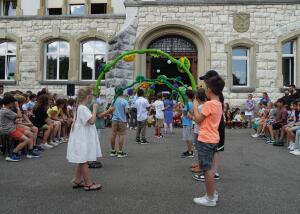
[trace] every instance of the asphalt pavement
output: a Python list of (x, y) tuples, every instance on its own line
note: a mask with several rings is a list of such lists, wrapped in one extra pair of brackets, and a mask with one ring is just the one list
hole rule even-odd
[(5, 162), (4, 157), (0, 154), (0, 214), (7, 214), (72, 214), (120, 214), (199, 214), (213, 213), (236, 214), (300, 214), (300, 157), (296, 157), (289, 154), (286, 148), (267, 145), (262, 141), (250, 137), (251, 130), (227, 130), (226, 137), (225, 152), (221, 152), (220, 174), (221, 180), (216, 182), (219, 195), (219, 204), (213, 208), (202, 207), (192, 203), (193, 197), (202, 196), (205, 192), (204, 183), (194, 181), (188, 167), (197, 159), (190, 158), (184, 159), (180, 158), (181, 153), (185, 150), (185, 146), (181, 139), (181, 129), (176, 129), (174, 135), (169, 135), (159, 140), (153, 138), (153, 129), (147, 129), (149, 145), (135, 145), (135, 130), (127, 131), (126, 145), (124, 151), (128, 153), (129, 157), (121, 159), (109, 157), (110, 149), (109, 145), (110, 129), (102, 130), (101, 145), (104, 157), (100, 159), (104, 166), (103, 168), (89, 170), (94, 182), (99, 182), (103, 185), (103, 189), (97, 192), (86, 192), (82, 190), (72, 190), (70, 181), (74, 172), (74, 165), (67, 162), (66, 157), (67, 144), (63, 144), (56, 148), (44, 152), (42, 157), (38, 159), (25, 159), (18, 163)]

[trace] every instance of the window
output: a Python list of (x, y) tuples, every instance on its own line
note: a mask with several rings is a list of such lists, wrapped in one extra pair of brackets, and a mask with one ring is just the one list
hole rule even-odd
[(62, 15), (62, 8), (48, 8), (48, 15)]
[(84, 4), (72, 4), (68, 6), (70, 7), (70, 9), (69, 14), (72, 15), (84, 15), (84, 13), (85, 9)]
[(0, 44), (0, 79), (3, 80), (13, 80), (16, 72), (16, 44), (15, 42), (5, 41), (1, 43)]
[(295, 73), (296, 65), (296, 42), (294, 41), (291, 41), (284, 43), (282, 47), (282, 54), (283, 52), (282, 59), (282, 68), (283, 80), (283, 84), (284, 86), (288, 86), (292, 84), (296, 84), (296, 71)]
[(6, 16), (16, 16), (17, 0), (4, 0), (3, 3), (3, 14)]
[(46, 54), (45, 55), (45, 69), (46, 73), (45, 76), (45, 80), (67, 80), (68, 78), (69, 64), (69, 43), (64, 41), (56, 41), (46, 44), (45, 49)]
[(81, 80), (95, 80), (98, 78), (100, 70), (101, 70), (101, 65), (105, 63), (105, 56), (107, 52), (107, 45), (105, 42), (98, 40), (91, 40), (80, 44), (82, 45), (81, 46)]
[(105, 3), (93, 3), (95, 4), (91, 4), (91, 14), (106, 14), (107, 12), (107, 4)]
[(236, 47), (238, 48), (233, 48), (232, 53), (232, 72), (233, 82), (233, 86), (248, 86), (249, 84), (249, 49), (244, 47)]

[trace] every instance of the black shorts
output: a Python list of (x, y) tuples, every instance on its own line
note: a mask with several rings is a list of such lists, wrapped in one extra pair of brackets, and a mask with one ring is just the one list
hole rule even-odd
[(219, 132), (219, 136), (220, 138), (219, 143), (217, 148), (217, 152), (222, 151), (224, 151), (225, 137), (225, 125), (224, 118), (222, 117), (220, 122), (218, 130)]
[(276, 123), (272, 124), (273, 131), (274, 130), (278, 130), (282, 128), (282, 124), (278, 123)]

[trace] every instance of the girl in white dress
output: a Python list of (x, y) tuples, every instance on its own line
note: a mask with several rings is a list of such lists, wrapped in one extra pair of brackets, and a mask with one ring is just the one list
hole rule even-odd
[[(102, 188), (102, 184), (96, 184), (91, 181), (89, 174), (88, 161), (96, 161), (97, 157), (101, 157), (102, 154), (95, 124), (98, 104), (94, 104), (92, 114), (87, 105), (91, 102), (93, 98), (92, 93), (90, 88), (83, 88), (79, 90), (77, 95), (78, 103), (78, 107), (76, 112), (75, 119), (70, 134), (67, 151), (67, 158), (69, 162), (78, 164), (75, 170), (75, 177), (72, 182), (73, 182), (73, 188), (83, 188), (87, 191), (94, 190), (98, 190)], [(109, 113), (113, 109), (109, 109), (107, 112)], [(83, 176), (83, 181), (81, 180)]]

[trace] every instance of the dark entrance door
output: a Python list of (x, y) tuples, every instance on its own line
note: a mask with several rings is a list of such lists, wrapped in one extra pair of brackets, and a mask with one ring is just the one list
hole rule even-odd
[[(148, 48), (154, 49), (158, 49), (166, 52), (173, 56), (174, 58), (178, 59), (183, 56), (187, 57), (191, 61), (191, 66), (190, 70), (196, 79), (197, 75), (197, 60), (198, 52), (196, 47), (193, 42), (183, 37), (175, 35), (165, 36), (153, 41)], [(160, 57), (158, 58), (147, 55), (147, 78), (155, 79), (160, 75), (164, 75), (170, 78), (174, 78), (181, 77), (183, 83), (187, 85), (191, 85), (190, 81), (187, 75), (182, 73), (178, 70), (176, 65), (168, 62), (168, 59)], [(161, 91), (171, 91), (166, 86), (162, 85), (158, 85), (156, 88), (156, 92)]]

